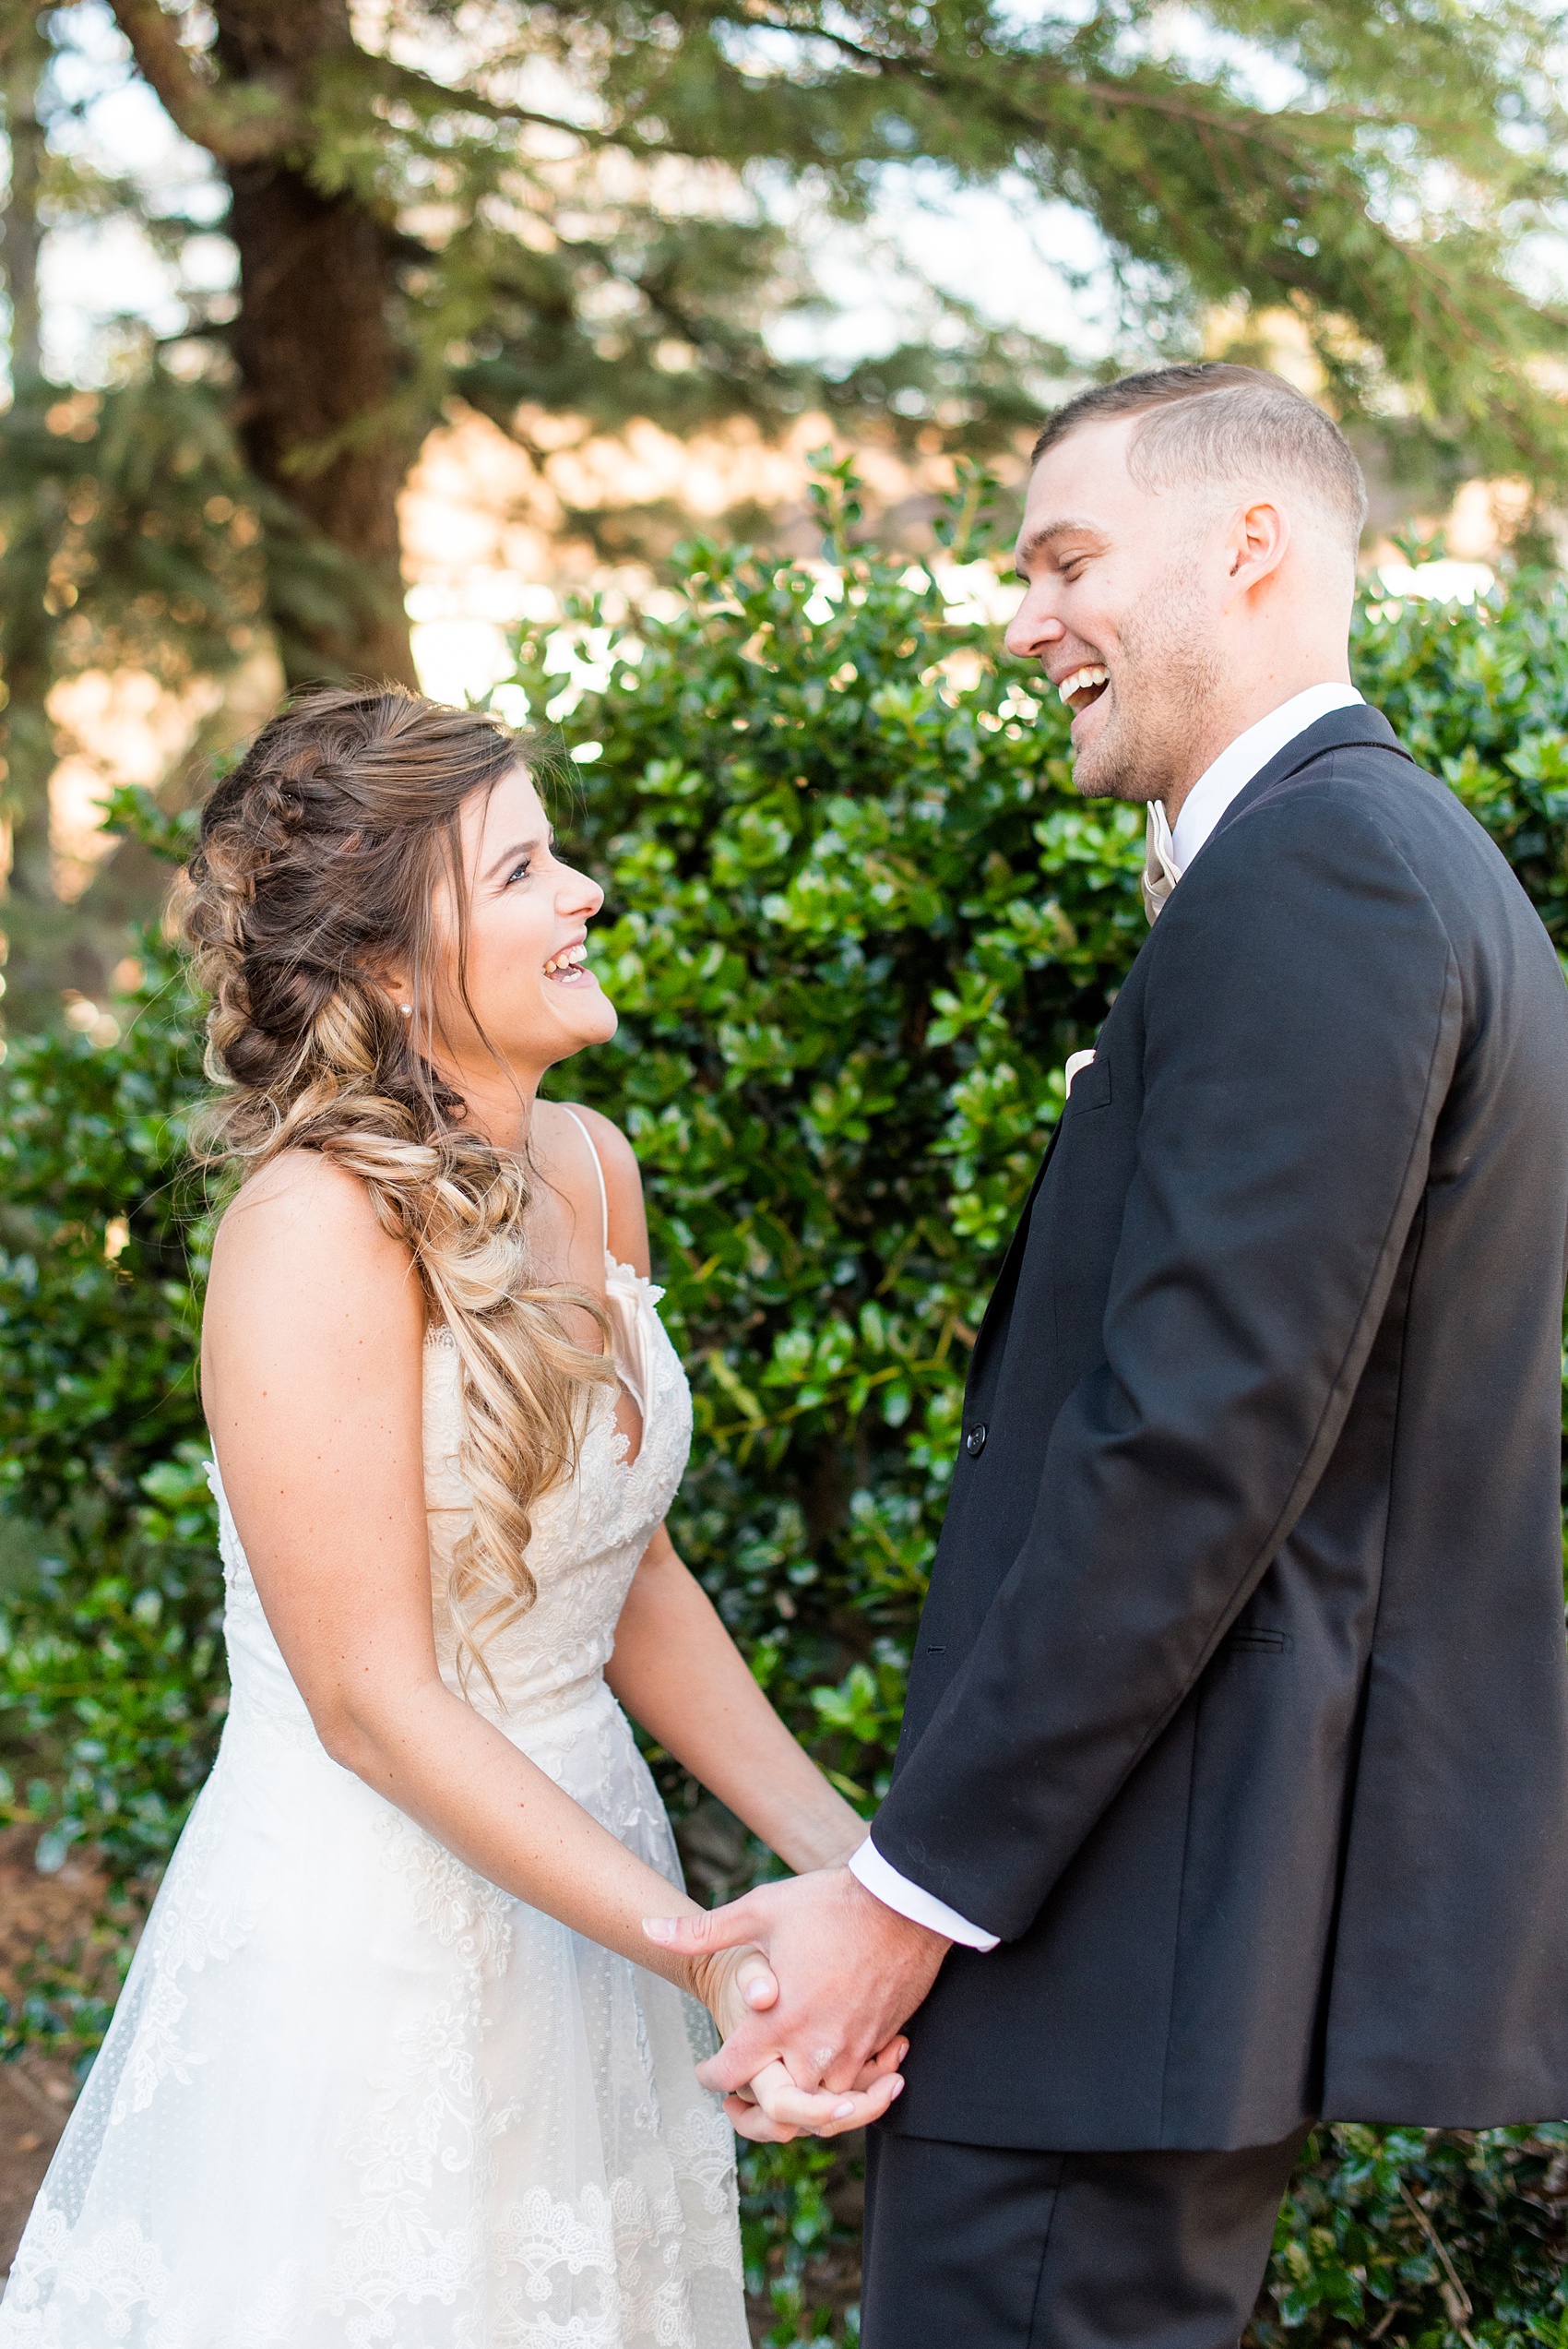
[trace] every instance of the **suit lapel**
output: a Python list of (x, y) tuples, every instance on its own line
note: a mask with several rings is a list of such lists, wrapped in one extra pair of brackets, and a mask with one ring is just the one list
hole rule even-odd
[(1049, 1141), (1014, 1230), (1004, 1259), (992, 1290), (973, 1348), (966, 1385), (967, 1394), (975, 1390), (983, 1362), (1010, 1308), (1026, 1247), (1033, 1205), (1057, 1142), (1062, 1123), (1060, 1119)]
[[(1366, 745), (1392, 752), (1413, 764), (1381, 711), (1363, 704), (1328, 713), (1286, 745), (1249, 782), (1225, 810), (1214, 829), (1211, 839), (1292, 776), (1327, 752), (1353, 745)], [(1066, 1114), (1065, 1103), (1018, 1218), (975, 1342), (967, 1382), (967, 1395), (975, 1393), (988, 1355), (1008, 1317), (1026, 1250), (1034, 1204), (1062, 1131)]]
[(1050, 1139), (1021, 1210), (978, 1332), (966, 1383), (966, 1395), (974, 1393), (985, 1358), (1008, 1316), (1027, 1246), (1034, 1205), (1062, 1133), (1067, 1112), (1066, 1103)]

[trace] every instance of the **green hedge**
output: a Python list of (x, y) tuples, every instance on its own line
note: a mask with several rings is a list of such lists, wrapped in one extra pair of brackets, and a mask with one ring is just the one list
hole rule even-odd
[[(785, 1713), (868, 1809), (886, 1781), (910, 1637), (941, 1517), (968, 1351), (1010, 1222), (1063, 1101), (1062, 1064), (1092, 1037), (1142, 937), (1140, 812), (1075, 797), (1063, 713), (987, 626), (949, 614), (927, 575), (852, 546), (853, 483), (829, 471), (818, 486), (830, 568), (699, 545), (671, 615), (617, 624), (588, 604), (561, 631), (524, 635), (503, 708), (550, 709), (580, 757), (580, 805), (559, 818), (608, 891), (595, 957), (623, 1015), (617, 1043), (560, 1077), (629, 1128), (643, 1164), (666, 1315), (695, 1380), (697, 1438), (676, 1533)], [(217, 1571), (192, 1367), (205, 1245), (202, 1202), (184, 1173), (184, 1120), (198, 1086), (193, 1008), (169, 951), (152, 938), (121, 1043), (29, 1042), (7, 1063), (0, 1147), (0, 1432), (6, 1504), (42, 1536), (44, 1565), (11, 1571), (0, 1693), (14, 1814), (42, 1822), (47, 1858), (85, 1836), (125, 1876), (155, 1875), (209, 1760), (223, 1710)], [(1256, 2343), (1561, 2343), (1564, 2128), (1462, 2138), (1341, 2129), (1320, 2132), (1288, 2205)], [(1568, 944), (1568, 601), (1549, 582), (1522, 582), (1483, 609), (1385, 606), (1358, 621), (1357, 678), (1500, 840), (1560, 945)], [(814, 2338), (813, 2286), (846, 2223), (842, 2176), (817, 2148), (750, 2164), (748, 2256), (774, 2271), (778, 2341)], [(739, 1884), (756, 1861), (657, 1756), (703, 1880)], [(89, 2048), (99, 2010), (64, 1982), (6, 2023), (11, 2045), (40, 2035)], [(128, 793), (121, 816), (178, 852), (182, 829)], [(959, 557), (984, 489), (975, 483), (954, 514)]]

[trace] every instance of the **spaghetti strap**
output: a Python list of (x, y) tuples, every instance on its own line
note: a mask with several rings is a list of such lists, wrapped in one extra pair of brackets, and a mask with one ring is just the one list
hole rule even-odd
[(567, 1104), (560, 1103), (564, 1112), (577, 1127), (588, 1146), (594, 1167), (601, 1206), (602, 1240), (605, 1252), (609, 1253), (608, 1219), (608, 1198), (602, 1166), (597, 1148), (584, 1121)]

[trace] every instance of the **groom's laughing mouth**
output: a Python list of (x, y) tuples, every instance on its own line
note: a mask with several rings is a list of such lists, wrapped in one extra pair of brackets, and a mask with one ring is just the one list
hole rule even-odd
[(1060, 698), (1073, 710), (1075, 721), (1102, 698), (1109, 682), (1109, 672), (1102, 664), (1091, 663), (1081, 664), (1058, 682)]

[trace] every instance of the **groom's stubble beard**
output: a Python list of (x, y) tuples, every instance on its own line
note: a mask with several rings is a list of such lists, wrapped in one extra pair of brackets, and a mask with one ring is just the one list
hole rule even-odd
[(1220, 683), (1220, 659), (1211, 635), (1212, 620), (1200, 593), (1197, 566), (1185, 560), (1161, 577), (1121, 629), (1121, 654), (1109, 692), (1114, 697), (1105, 725), (1075, 763), (1074, 783), (1082, 796), (1145, 803), (1166, 795), (1192, 777), (1194, 748), (1205, 738), (1205, 721)]

